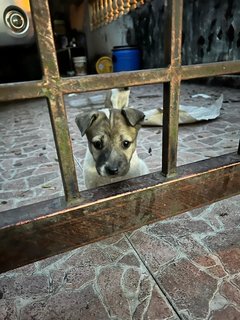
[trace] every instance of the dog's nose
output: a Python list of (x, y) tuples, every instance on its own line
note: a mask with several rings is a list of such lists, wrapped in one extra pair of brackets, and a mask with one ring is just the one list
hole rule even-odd
[(118, 173), (118, 167), (113, 167), (107, 166), (105, 169), (107, 174), (110, 175), (117, 175)]

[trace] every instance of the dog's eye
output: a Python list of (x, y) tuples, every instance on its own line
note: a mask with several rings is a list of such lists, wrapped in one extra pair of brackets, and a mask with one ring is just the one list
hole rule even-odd
[(130, 145), (132, 143), (130, 141), (124, 140), (122, 143), (123, 148), (127, 149)]
[(97, 150), (101, 150), (103, 147), (103, 142), (101, 141), (96, 141), (92, 142), (94, 146)]

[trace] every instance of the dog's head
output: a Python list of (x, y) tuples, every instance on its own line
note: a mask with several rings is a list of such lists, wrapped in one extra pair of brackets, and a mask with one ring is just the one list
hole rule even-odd
[(86, 134), (88, 140), (89, 148), (95, 162), (96, 169), (99, 175), (104, 176), (123, 176), (128, 173), (132, 156), (136, 148), (136, 141), (141, 122), (144, 118), (144, 113), (132, 108), (124, 108), (120, 110), (116, 109), (110, 109), (108, 115), (101, 111), (92, 112), (85, 114), (81, 114), (76, 117), (76, 123), (82, 135)]

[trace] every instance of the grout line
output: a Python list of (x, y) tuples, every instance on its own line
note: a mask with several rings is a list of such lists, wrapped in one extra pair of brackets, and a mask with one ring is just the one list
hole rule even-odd
[(180, 315), (176, 308), (171, 301), (170, 297), (168, 295), (163, 288), (162, 289), (156, 278), (144, 261), (134, 246), (127, 234), (125, 232), (125, 236), (126, 240), (131, 247), (134, 251), (147, 270), (150, 275), (161, 292), (164, 296), (171, 307), (180, 320), (184, 320), (183, 319)]
[(74, 159), (81, 170), (83, 171), (83, 168), (80, 162), (77, 157), (73, 154)]

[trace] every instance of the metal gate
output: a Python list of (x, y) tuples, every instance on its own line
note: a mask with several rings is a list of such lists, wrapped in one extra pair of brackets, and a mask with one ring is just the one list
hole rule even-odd
[[(65, 197), (42, 202), (1, 213), (0, 232), (0, 271), (3, 272), (43, 258), (69, 250), (129, 230), (136, 229), (146, 224), (152, 223), (181, 213), (240, 193), (240, 145), (234, 153), (176, 168), (177, 156), (179, 100), (181, 80), (236, 73), (240, 73), (240, 61), (222, 62), (197, 65), (181, 66), (182, 20), (183, 0), (168, 0), (167, 17), (165, 61), (167, 67), (156, 69), (68, 78), (61, 78), (58, 69), (49, 9), (47, 0), (31, 1), (33, 15), (43, 71), (43, 80), (18, 83), (0, 84), (0, 101), (8, 101), (20, 99), (29, 99), (43, 97), (47, 98), (54, 137), (59, 160), (64, 189)], [(113, 188), (108, 186), (93, 190), (79, 193), (63, 96), (69, 93), (82, 93), (119, 87), (153, 84), (164, 83), (164, 107), (162, 171), (139, 177)]]

